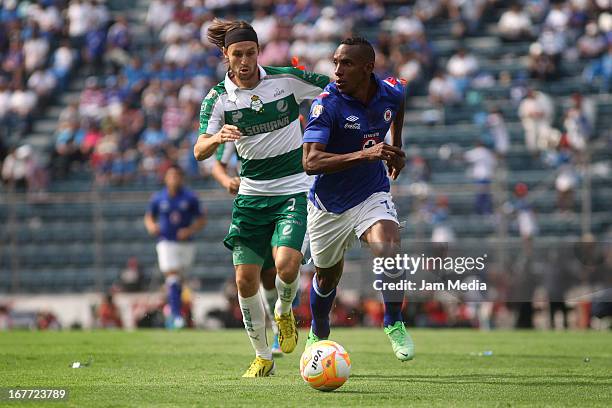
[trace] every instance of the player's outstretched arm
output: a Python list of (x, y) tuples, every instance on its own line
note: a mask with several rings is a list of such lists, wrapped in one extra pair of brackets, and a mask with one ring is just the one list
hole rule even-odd
[(201, 161), (206, 159), (214, 153), (219, 145), (228, 141), (233, 141), (237, 140), (241, 137), (241, 133), (236, 126), (225, 124), (218, 132), (212, 135), (208, 134), (201, 134), (198, 139), (194, 147), (194, 155), (197, 161)]
[(345, 154), (339, 154), (329, 153), (325, 151), (326, 145), (321, 143), (303, 143), (303, 166), (306, 173), (310, 175), (335, 173), (350, 168), (363, 161), (373, 161), (377, 160), (396, 161), (405, 157), (405, 153), (399, 148), (382, 143), (379, 143), (369, 148), (358, 151)]

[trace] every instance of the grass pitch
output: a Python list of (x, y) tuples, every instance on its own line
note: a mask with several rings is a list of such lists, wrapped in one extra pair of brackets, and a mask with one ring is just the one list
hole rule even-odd
[[(326, 406), (468, 406), (608, 406), (612, 400), (612, 333), (598, 332), (571, 332), (505, 331), (483, 332), (463, 330), (411, 330), (416, 346), (416, 359), (405, 364), (395, 360), (383, 329), (334, 329), (331, 338), (343, 345), (352, 356), (352, 376), (343, 387), (329, 394), (313, 390), (299, 378), (299, 358), (302, 348), (277, 360), (276, 377), (248, 380), (240, 377), (252, 359), (251, 347), (243, 330), (167, 332), (163, 331), (25, 332), (0, 333), (0, 387), (52, 387), (69, 389), (69, 400), (62, 402), (16, 402), (0, 401), (0, 406), (15, 407), (33, 406), (110, 407), (292, 406), (299, 407)], [(68, 367), (72, 361), (86, 361), (90, 355), (94, 360), (90, 367), (75, 369)], [(487, 350), (492, 350), (493, 356), (470, 355)], [(300, 332), (300, 345), (305, 341), (306, 332)]]

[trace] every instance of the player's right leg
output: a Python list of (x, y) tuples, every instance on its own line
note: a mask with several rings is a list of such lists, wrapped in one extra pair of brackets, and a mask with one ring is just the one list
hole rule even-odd
[(156, 248), (158, 256), (158, 262), (160, 270), (164, 275), (168, 304), (170, 308), (170, 314), (166, 319), (166, 327), (170, 329), (181, 329), (184, 325), (184, 321), (182, 315), (182, 294), (181, 269), (183, 262), (181, 256), (181, 249), (179, 243), (165, 240), (158, 242)]
[(276, 303), (278, 299), (278, 292), (275, 284), (276, 276), (276, 270), (274, 265), (274, 261), (271, 254), (266, 259), (262, 268), (261, 276), (263, 300), (266, 312), (270, 321), (274, 337), (272, 344), (272, 355), (277, 356), (283, 354), (278, 340), (278, 326), (274, 318), (274, 312)]
[(308, 202), (308, 232), (310, 239), (310, 248), (312, 259), (316, 268), (316, 273), (313, 279), (310, 294), (310, 306), (312, 318), (311, 329), (306, 343), (306, 347), (320, 340), (328, 338), (330, 331), (329, 317), (336, 294), (336, 288), (342, 274), (344, 253), (351, 244), (355, 237), (353, 230), (353, 221), (349, 212), (339, 215), (326, 212), (318, 209)]
[(263, 377), (273, 374), (275, 368), (270, 347), (269, 347), (266, 335), (265, 311), (260, 292), (260, 276), (263, 258), (250, 248), (244, 245), (238, 240), (234, 241), (233, 258), (236, 274), (236, 282), (238, 290), (238, 298), (246, 331), (256, 355), (255, 359), (242, 377)]
[(310, 306), (312, 318), (311, 327), (306, 344), (306, 348), (314, 343), (328, 338), (330, 333), (330, 314), (336, 294), (336, 289), (343, 271), (343, 258), (338, 263), (330, 268), (322, 268), (316, 267), (316, 273), (313, 277), (310, 295)]

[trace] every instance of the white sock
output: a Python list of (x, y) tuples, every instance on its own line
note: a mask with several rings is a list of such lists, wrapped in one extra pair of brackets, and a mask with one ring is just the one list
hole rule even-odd
[(258, 291), (253, 297), (244, 298), (238, 295), (239, 302), (242, 312), (244, 325), (257, 356), (268, 360), (272, 360), (272, 354), (266, 338), (265, 317), (265, 312), (260, 293)]
[(276, 278), (275, 285), (278, 292), (278, 299), (276, 303), (275, 309), (276, 313), (281, 314), (285, 314), (290, 312), (294, 298), (295, 298), (299, 284), (299, 280), (300, 276), (299, 271), (296, 278), (292, 283), (285, 283), (277, 274)]
[(275, 336), (278, 332), (278, 328), (275, 320), (274, 319), (274, 310), (276, 302), (278, 298), (278, 292), (276, 288), (270, 289), (268, 290), (262, 287), (262, 291), (263, 295), (265, 309), (269, 319), (271, 323), (272, 330)]

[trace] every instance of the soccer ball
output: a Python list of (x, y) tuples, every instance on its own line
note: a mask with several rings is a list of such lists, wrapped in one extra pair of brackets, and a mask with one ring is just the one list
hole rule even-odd
[(327, 340), (323, 340), (313, 344), (305, 350), (300, 359), (300, 373), (305, 382), (315, 389), (322, 391), (332, 391), (338, 388), (344, 384), (350, 375), (351, 362), (348, 354), (343, 347), (334, 341)]

